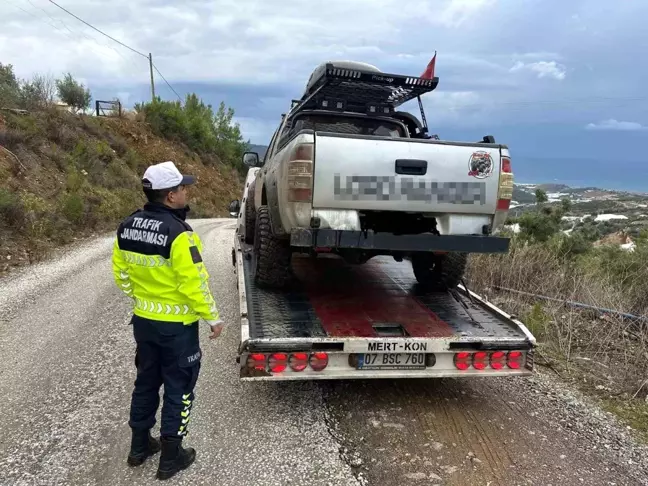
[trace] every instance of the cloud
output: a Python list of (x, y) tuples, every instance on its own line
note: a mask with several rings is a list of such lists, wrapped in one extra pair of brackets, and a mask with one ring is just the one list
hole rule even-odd
[[(215, 107), (222, 101), (234, 108), (247, 137), (266, 143), (292, 99), (301, 96), (307, 79), (317, 65), (327, 60), (350, 59), (368, 62), (387, 72), (419, 75), (437, 50), (436, 72), (440, 79), (438, 90), (423, 97), (429, 123), (444, 133), (457, 133), (466, 128), (497, 134), (507, 124), (540, 134), (539, 124), (567, 124), (580, 133), (591, 120), (606, 120), (611, 112), (620, 120), (642, 119), (645, 103), (577, 103), (573, 100), (602, 97), (643, 97), (648, 67), (636, 62), (644, 53), (647, 44), (641, 42), (648, 2), (617, 2), (613, 10), (605, 0), (549, 0), (526, 2), (515, 0), (319, 0), (212, 0), (190, 0), (180, 3), (163, 0), (112, 0), (110, 10), (100, 0), (66, 0), (65, 8), (147, 56), (151, 51), (156, 65), (181, 96), (194, 91)], [(127, 92), (126, 105), (150, 99), (148, 59), (109, 40), (44, 0), (0, 0), (0, 62), (13, 64), (18, 75), (26, 79), (37, 73), (60, 76), (66, 71), (86, 81), (94, 96), (107, 100)], [(156, 93), (168, 100), (176, 97), (156, 72)], [(416, 101), (406, 108), (417, 112)], [(551, 30), (536, 27), (551, 24)], [(562, 104), (553, 100), (569, 100)]]
[(564, 66), (560, 65), (554, 61), (541, 61), (530, 63), (525, 63), (518, 60), (510, 70), (510, 72), (515, 72), (527, 70), (536, 73), (538, 78), (550, 77), (561, 81), (565, 79), (566, 75), (566, 70)]
[(245, 139), (249, 139), (261, 143), (269, 144), (269, 134), (273, 133), (278, 127), (280, 123), (280, 119), (265, 121), (249, 117), (238, 117), (234, 116), (234, 122), (239, 124), (242, 133)]
[(636, 122), (620, 121), (613, 119), (607, 119), (609, 120), (602, 121), (598, 123), (590, 123), (584, 127), (588, 130), (602, 130), (625, 131), (635, 131), (648, 130), (648, 127)]

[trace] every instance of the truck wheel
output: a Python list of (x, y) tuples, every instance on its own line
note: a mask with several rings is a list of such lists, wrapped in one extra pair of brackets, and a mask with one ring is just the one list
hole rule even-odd
[(289, 281), (291, 274), (290, 266), (291, 264), (291, 253), (289, 241), (277, 238), (272, 232), (270, 217), (268, 206), (260, 206), (257, 212), (254, 239), (254, 252), (256, 259), (256, 265), (255, 280), (259, 285), (274, 288), (281, 288)]
[(245, 220), (245, 237), (244, 241), (249, 244), (252, 244), (254, 240), (256, 217), (256, 213), (254, 205), (254, 200), (255, 182), (254, 182), (249, 186), (245, 203), (245, 212), (244, 216)]
[(449, 253), (445, 255), (423, 254), (414, 254), (411, 260), (413, 270), (418, 283), (435, 290), (445, 290), (454, 288), (461, 282), (467, 266), (468, 258), (468, 253)]

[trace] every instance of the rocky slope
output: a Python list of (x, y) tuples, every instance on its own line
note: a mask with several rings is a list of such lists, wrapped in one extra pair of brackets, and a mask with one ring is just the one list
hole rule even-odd
[(190, 192), (193, 218), (225, 216), (229, 200), (239, 196), (241, 185), (240, 176), (230, 163), (224, 162), (211, 155), (200, 155), (188, 150), (184, 145), (157, 137), (145, 122), (135, 120), (73, 115), (55, 110), (33, 113), (5, 110), (0, 112), (0, 273), (8, 271), (11, 267), (38, 260), (60, 245), (97, 233), (113, 230), (120, 220), (145, 202), (139, 181), (144, 170), (151, 163), (173, 160), (181, 170), (197, 175), (198, 183)]

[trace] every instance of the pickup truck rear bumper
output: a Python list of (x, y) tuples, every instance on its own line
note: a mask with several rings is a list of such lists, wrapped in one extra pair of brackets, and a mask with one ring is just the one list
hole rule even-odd
[(324, 229), (314, 229), (298, 228), (291, 231), (290, 246), (312, 248), (340, 248), (410, 252), (431, 251), (440, 251), (474, 253), (505, 253), (509, 251), (510, 238), (491, 236), (418, 234), (414, 235), (396, 235), (392, 233), (381, 233)]

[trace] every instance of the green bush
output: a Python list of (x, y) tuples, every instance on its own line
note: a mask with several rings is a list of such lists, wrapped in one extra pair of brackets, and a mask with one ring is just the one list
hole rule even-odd
[(19, 230), (23, 228), (26, 220), (26, 209), (22, 201), (15, 194), (4, 189), (0, 189), (0, 217), (4, 222), (8, 226)]
[(71, 223), (78, 224), (82, 222), (84, 218), (85, 210), (83, 199), (75, 193), (64, 195), (62, 206), (62, 213)]
[(555, 215), (542, 212), (536, 212), (532, 213), (524, 213), (517, 219), (520, 226), (520, 237), (529, 241), (536, 242), (546, 242), (554, 235), (560, 231), (560, 218)]
[(232, 108), (226, 108), (224, 102), (220, 103), (218, 110), (215, 114), (211, 105), (207, 105), (194, 94), (189, 94), (186, 98), (184, 106), (179, 102), (163, 101), (159, 99), (151, 103), (137, 104), (135, 108), (140, 113), (144, 114), (146, 120), (157, 134), (168, 139), (179, 141), (199, 153), (216, 155), (222, 161), (243, 171), (244, 167), (241, 162), (242, 155), (247, 146), (242, 137), (239, 125), (233, 122), (234, 112)]

